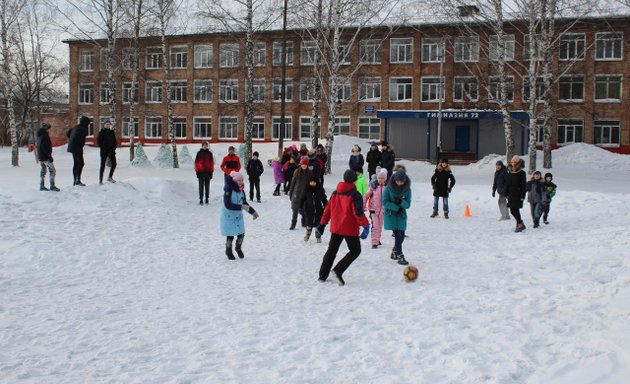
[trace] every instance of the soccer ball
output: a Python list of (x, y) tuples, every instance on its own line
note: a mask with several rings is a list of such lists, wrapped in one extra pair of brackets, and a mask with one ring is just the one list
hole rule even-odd
[(412, 282), (416, 280), (419, 274), (419, 273), (418, 269), (414, 266), (413, 265), (409, 265), (404, 268), (403, 272), (403, 276), (406, 282)]

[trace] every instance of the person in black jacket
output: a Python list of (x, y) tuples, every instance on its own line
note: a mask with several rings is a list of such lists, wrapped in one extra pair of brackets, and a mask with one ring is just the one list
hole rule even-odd
[(387, 143), (384, 139), (381, 144), (381, 167), (387, 169), (388, 173), (388, 180), (392, 176), (395, 163), (395, 155), (394, 150), (392, 145)]
[(368, 165), (368, 172), (369, 176), (368, 180), (372, 180), (372, 176), (376, 174), (376, 168), (381, 165), (382, 157), (377, 145), (376, 142), (372, 142), (369, 150), (366, 156), (366, 161)]
[(524, 170), (524, 161), (516, 154), (511, 160), (510, 165), (508, 168), (508, 177), (507, 190), (508, 206), (512, 215), (516, 221), (516, 225), (515, 232), (520, 232), (526, 229), (526, 228), (521, 218), (520, 212), (526, 195), (526, 174)]
[[(313, 228), (317, 226), (319, 223), (324, 210), (328, 202), (323, 186), (319, 182), (319, 177), (312, 175), (306, 188), (305, 195), (304, 211), (306, 218), (306, 233), (304, 237), (304, 241), (308, 241), (312, 233)], [(316, 233), (316, 241), (321, 243), (321, 234)]]
[(449, 218), (448, 213), (449, 215), (448, 198), (450, 193), (455, 184), (455, 179), (448, 163), (448, 159), (444, 158), (437, 165), (434, 174), (431, 179), (431, 183), (433, 188), (433, 194), (434, 198), (433, 211), (431, 218), (436, 217), (438, 213), (439, 198), (442, 197), (443, 201), (443, 210), (445, 219)]
[(117, 141), (115, 136), (115, 132), (111, 129), (111, 121), (108, 119), (103, 122), (103, 127), (100, 131), (97, 138), (97, 144), (100, 148), (100, 161), (99, 180), (99, 184), (103, 185), (103, 176), (107, 158), (110, 162), (110, 172), (107, 181), (114, 183), (113, 175), (117, 165), (115, 152), (117, 147)]
[[(40, 175), (40, 191), (60, 191), (60, 189), (55, 186), (55, 180), (56, 170), (53, 163), (52, 150), (52, 146), (49, 134), (49, 130), (51, 129), (51, 125), (47, 123), (43, 123), (41, 128), (37, 131), (36, 147), (37, 153), (37, 158), (40, 163), (41, 168)], [(45, 178), (47, 171), (50, 173), (50, 189), (45, 187)]]
[(500, 216), (499, 220), (509, 220), (509, 212), (507, 204), (507, 192), (508, 172), (503, 162), (500, 159), (496, 164), (492, 189), (492, 197), (495, 197), (497, 192), (499, 195), (498, 200), (498, 204), (501, 216)]
[(249, 179), (250, 187), (249, 193), (250, 201), (253, 201), (254, 197), (254, 188), (256, 191), (256, 199), (259, 204), (261, 202), (260, 197), (260, 177), (264, 171), (263, 163), (259, 159), (259, 152), (253, 152), (252, 159), (248, 162), (246, 170)]
[(88, 127), (92, 120), (86, 116), (81, 116), (78, 125), (72, 129), (68, 131), (67, 135), (68, 139), (68, 146), (67, 151), (73, 154), (73, 173), (74, 181), (73, 185), (84, 186), (86, 185), (81, 182), (82, 171), (84, 167), (83, 148), (85, 144), (85, 139), (88, 133)]

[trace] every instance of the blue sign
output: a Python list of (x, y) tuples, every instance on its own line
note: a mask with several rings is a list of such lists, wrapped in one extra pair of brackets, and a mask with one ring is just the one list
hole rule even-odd
[(376, 111), (376, 110), (375, 106), (370, 105), (366, 105), (364, 108), (364, 112), (367, 113), (375, 113)]

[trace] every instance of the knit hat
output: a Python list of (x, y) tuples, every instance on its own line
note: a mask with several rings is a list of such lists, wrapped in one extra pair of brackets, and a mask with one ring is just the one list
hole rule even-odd
[(448, 164), (448, 162), (449, 162), (447, 158), (442, 158), (441, 161), (441, 163), (445, 163)]
[(377, 177), (378, 178), (380, 178), (387, 179), (388, 173), (387, 169), (383, 168), (378, 172)]
[(518, 162), (520, 161), (520, 157), (518, 155), (514, 155), (511, 160), (511, 162)]
[(258, 157), (259, 157), (259, 152), (255, 151), (252, 155)]
[(495, 165), (503, 167), (505, 166), (503, 162), (501, 161), (503, 160), (498, 160)]
[(553, 179), (553, 175), (552, 174), (548, 172), (549, 173), (546, 173), (544, 177), (545, 179), (549, 177), (549, 178)]
[(230, 175), (235, 182), (238, 181), (243, 181), (244, 179), (243, 175), (239, 172), (233, 171), (230, 174)]
[(323, 150), (325, 149), (323, 145), (322, 144), (318, 144), (316, 148), (319, 150)]
[(42, 126), (43, 129), (47, 130), (51, 128), (51, 125), (47, 123), (43, 123)]
[(405, 181), (407, 177), (405, 172), (403, 171), (397, 171), (393, 176), (394, 181)]
[(345, 171), (343, 177), (344, 182), (350, 183), (354, 183), (357, 179), (357, 176), (355, 171), (349, 169)]
[(297, 147), (295, 143), (291, 145), (291, 148), (296, 149), (297, 149)]
[(301, 159), (299, 164), (302, 165), (307, 165), (307, 166), (309, 165), (309, 161), (308, 157), (304, 156)]

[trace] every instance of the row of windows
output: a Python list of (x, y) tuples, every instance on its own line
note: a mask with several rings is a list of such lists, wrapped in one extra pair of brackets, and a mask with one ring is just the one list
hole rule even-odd
[[(380, 119), (373, 117), (366, 117), (360, 116), (357, 121), (357, 130), (359, 138), (375, 140), (379, 140), (381, 136), (380, 127)], [(239, 118), (235, 116), (219, 116), (218, 138), (222, 140), (238, 139)], [(144, 122), (144, 138), (162, 138), (169, 133), (164, 130), (163, 116), (147, 116)], [(193, 120), (193, 139), (212, 139), (212, 118), (207, 116), (195, 116)], [(283, 138), (293, 140), (293, 119), (290, 115), (285, 117), (284, 130), (281, 130), (281, 116), (272, 116), (272, 123), (271, 140), (277, 140), (282, 131)], [(133, 129), (134, 137), (139, 138), (139, 123), (138, 118), (124, 117), (122, 121), (122, 137), (129, 138)], [(176, 138), (181, 139), (188, 139), (188, 123), (186, 117), (173, 117), (173, 126)], [(253, 140), (265, 140), (265, 116), (254, 116), (252, 136)], [(337, 116), (335, 119), (336, 135), (350, 135), (350, 116)], [(310, 139), (311, 116), (299, 116), (299, 139)], [(100, 119), (100, 128), (109, 117), (103, 115)], [(95, 135), (91, 124), (87, 136)]]
[[(593, 144), (602, 146), (619, 147), (621, 137), (620, 120), (593, 120)], [(562, 145), (575, 143), (584, 141), (584, 124), (583, 120), (577, 119), (559, 119), (557, 123), (557, 144)], [(543, 128), (542, 121), (537, 121), (537, 143), (542, 145), (543, 139)]]
[[(604, 32), (595, 34), (595, 60), (621, 60), (623, 56), (623, 34), (618, 32)], [(585, 60), (587, 47), (585, 33), (565, 33), (560, 36), (559, 60)], [(480, 41), (478, 36), (457, 36), (453, 40), (454, 62), (479, 62)], [(498, 61), (502, 55), (507, 62), (514, 60), (516, 47), (514, 35), (504, 35), (502, 45), (497, 35), (490, 35), (488, 43), (488, 56), (491, 61)], [(389, 63), (413, 63), (413, 38), (390, 38)], [(446, 39), (442, 38), (423, 38), (421, 44), (422, 62), (431, 63), (443, 60)], [(380, 64), (382, 55), (382, 41), (370, 39), (360, 41), (359, 56), (361, 64)], [(240, 46), (236, 43), (219, 43), (219, 68), (235, 68), (239, 66)], [(194, 68), (212, 68), (214, 59), (212, 44), (194, 44)], [(184, 69), (188, 67), (188, 45), (176, 45), (169, 48), (169, 66), (173, 69)], [(314, 65), (317, 59), (318, 51), (314, 41), (301, 41), (300, 46), (300, 65), (305, 66)], [(535, 52), (534, 60), (541, 60), (543, 56), (543, 46), (536, 43), (541, 40), (539, 36), (532, 40), (530, 35), (525, 35), (523, 47), (523, 60), (532, 60), (531, 51)], [(147, 47), (145, 51), (145, 69), (158, 69), (163, 67), (162, 47)], [(94, 50), (79, 50), (79, 71), (94, 71)], [(132, 48), (123, 48), (122, 52), (121, 65), (123, 69), (134, 70), (139, 54)], [(266, 42), (254, 42), (254, 66), (261, 67), (266, 66)], [(347, 65), (351, 64), (350, 45), (340, 44), (337, 54), (337, 58), (341, 64)], [(277, 66), (282, 64), (282, 42), (272, 42), (272, 65)], [(285, 43), (286, 65), (293, 65), (293, 42), (289, 41)], [(100, 50), (100, 67), (102, 71), (107, 68), (108, 48)]]
[[(622, 75), (596, 75), (594, 81), (594, 100), (602, 102), (617, 102), (621, 101)], [(479, 80), (473, 76), (462, 76), (453, 78), (453, 102), (473, 102), (479, 100), (480, 90)], [(584, 99), (585, 84), (583, 75), (566, 75), (559, 78), (559, 101), (580, 101)], [(389, 79), (389, 102), (411, 102), (413, 98), (413, 77), (396, 77)], [(441, 89), (444, 83), (444, 77), (428, 76), (421, 78), (420, 93), (420, 100), (424, 102), (434, 102), (444, 98)], [(360, 77), (358, 100), (372, 102), (381, 100), (381, 77)], [(210, 103), (213, 98), (213, 81), (209, 79), (193, 80), (193, 103)], [(224, 79), (219, 81), (218, 95), (221, 102), (239, 102), (239, 79)], [(188, 84), (186, 80), (172, 80), (170, 84), (170, 100), (174, 102), (188, 102)], [(149, 103), (162, 103), (162, 81), (145, 81), (144, 102)], [(313, 101), (315, 94), (315, 82), (313, 78), (303, 78), (299, 84), (299, 100), (304, 102)], [(78, 87), (78, 104), (94, 104), (95, 87), (94, 83), (80, 83)], [(343, 102), (351, 101), (351, 88), (350, 79), (345, 78), (335, 84), (337, 99)], [(138, 87), (133, 88), (131, 82), (123, 82), (122, 87), (121, 99), (123, 103), (137, 103), (139, 99)], [(488, 99), (493, 102), (501, 99), (499, 77), (489, 77), (487, 87)], [(266, 95), (266, 80), (257, 78), (252, 86), (254, 102), (264, 102)], [(272, 101), (281, 101), (282, 79), (272, 79)], [(100, 104), (107, 104), (111, 99), (111, 94), (107, 83), (100, 83)], [(294, 90), (292, 79), (286, 79), (285, 84), (285, 101), (292, 101)], [(513, 101), (515, 86), (514, 77), (507, 77), (507, 101)], [(542, 100), (545, 89), (544, 80), (540, 76), (536, 82), (536, 100)], [(522, 88), (523, 100), (527, 102), (530, 98), (530, 85), (528, 79), (524, 79)]]

